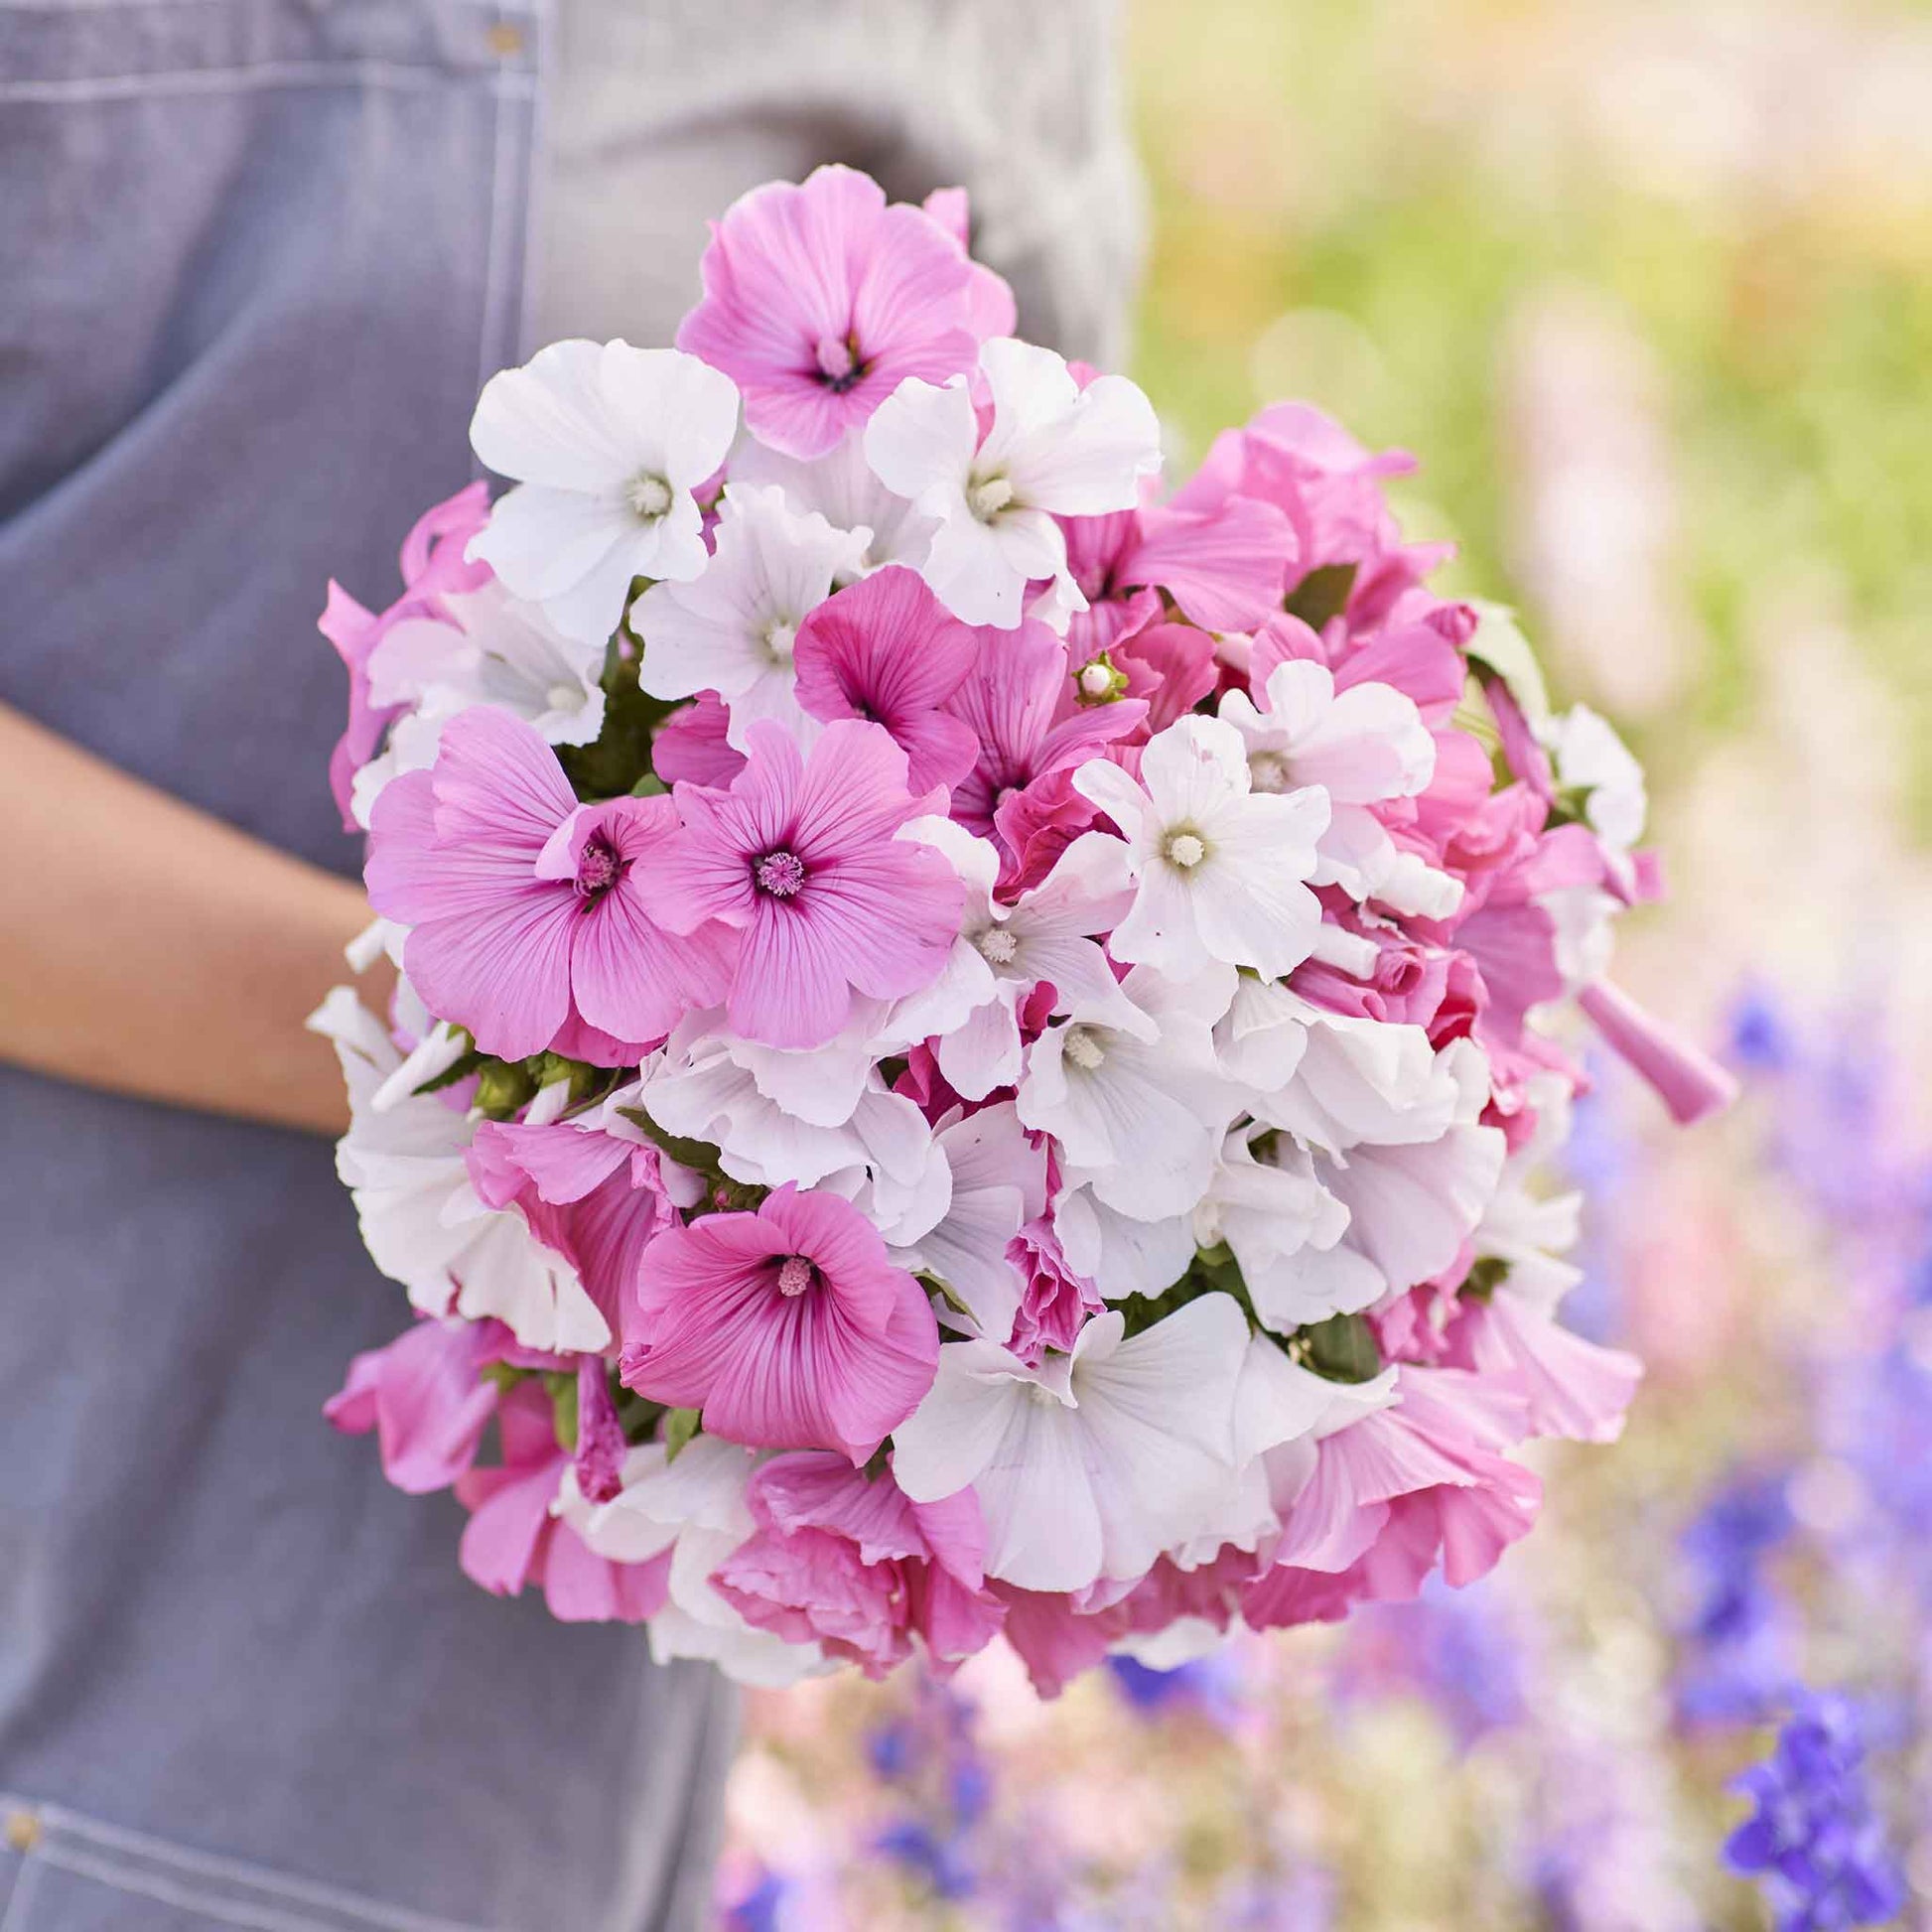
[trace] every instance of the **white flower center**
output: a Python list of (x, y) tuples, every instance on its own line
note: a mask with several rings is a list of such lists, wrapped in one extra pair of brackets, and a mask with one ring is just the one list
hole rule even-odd
[(1282, 793), (1294, 787), (1288, 759), (1280, 753), (1263, 751), (1252, 755), (1249, 761), (1252, 790), (1264, 793)]
[(973, 942), (977, 949), (988, 962), (996, 966), (1002, 966), (1012, 963), (1018, 951), (1018, 942), (1014, 934), (996, 924), (977, 934)]
[(775, 620), (765, 628), (762, 638), (763, 647), (770, 660), (777, 665), (789, 665), (793, 660), (796, 626), (781, 620)]
[(1169, 836), (1164, 847), (1165, 855), (1172, 864), (1184, 870), (1190, 870), (1200, 864), (1206, 855), (1206, 848), (1199, 836), (1190, 831), (1179, 831)]
[(1077, 1026), (1068, 1028), (1063, 1040), (1063, 1053), (1076, 1067), (1089, 1072), (1097, 1070), (1104, 1062), (1106, 1053), (1091, 1031)]
[(1079, 687), (1085, 695), (1097, 698), (1107, 696), (1113, 688), (1115, 674), (1110, 667), (1096, 660), (1085, 665), (1078, 674)]
[(991, 521), (993, 517), (1010, 506), (1015, 499), (1015, 490), (1010, 481), (1005, 476), (995, 476), (970, 484), (966, 492), (968, 505), (974, 517), (983, 522)]
[(577, 687), (561, 682), (550, 687), (546, 694), (546, 705), (549, 710), (557, 712), (567, 712), (575, 709), (582, 701), (582, 693)]
[(670, 508), (674, 494), (664, 477), (652, 474), (640, 474), (628, 483), (627, 498), (634, 513), (641, 519), (652, 520), (662, 517)]

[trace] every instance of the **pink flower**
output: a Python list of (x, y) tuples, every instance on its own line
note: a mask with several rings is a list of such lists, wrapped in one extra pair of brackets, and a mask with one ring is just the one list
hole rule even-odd
[(368, 664), (376, 645), (394, 624), (408, 618), (442, 618), (448, 615), (440, 600), (445, 594), (475, 591), (491, 579), (488, 566), (464, 560), (468, 541), (489, 520), (487, 486), (480, 480), (423, 514), (405, 539), (399, 559), (405, 594), (379, 615), (369, 612), (332, 580), (318, 627), (341, 654), (350, 679), (346, 729), (330, 758), (330, 782), (346, 832), (360, 830), (352, 810), (351, 786), (356, 772), (374, 757), (387, 725), (400, 707), (379, 708), (372, 702)]
[(703, 785), (728, 786), (744, 767), (746, 760), (728, 742), (730, 715), (716, 690), (708, 690), (672, 713), (657, 730), (651, 744), (652, 770), (666, 785), (681, 780)]
[(939, 383), (974, 364), (980, 336), (1012, 327), (1011, 300), (988, 303), (989, 286), (1003, 287), (969, 262), (956, 238), (927, 213), (904, 205), (889, 205), (877, 183), (845, 166), (824, 166), (800, 185), (768, 184), (743, 196), (717, 224), (700, 266), (706, 295), (677, 330), (676, 345), (732, 376), (743, 395), (748, 424), (760, 439), (788, 455), (809, 460), (826, 454), (909, 375)]
[(1001, 1626), (1005, 1611), (984, 1589), (982, 1521), (970, 1490), (932, 1504), (912, 1503), (887, 1471), (868, 1478), (834, 1454), (809, 1451), (778, 1456), (758, 1469), (746, 1499), (759, 1530), (712, 1574), (713, 1587), (751, 1623), (797, 1643), (821, 1643), (827, 1654), (857, 1662), (871, 1678), (883, 1677), (910, 1656), (915, 1632), (938, 1665), (947, 1666), (982, 1649)]
[(1281, 605), (1289, 558), (1296, 553), (1295, 537), (1286, 517), (1273, 503), (1232, 495), (1211, 509), (1194, 512), (1151, 506), (1099, 516), (1062, 518), (1070, 573), (1090, 608), (1071, 617), (1066, 639), (1074, 660), (1081, 663), (1157, 618), (1164, 607), (1157, 591), (1166, 590), (1191, 621), (1208, 630), (1248, 630)]
[(1678, 1124), (1689, 1125), (1728, 1106), (1738, 1093), (1735, 1078), (1608, 981), (1600, 979), (1579, 995), (1579, 1006), (1599, 1030), (1606, 1043), (1652, 1086)]
[(1399, 1401), (1321, 1439), (1312, 1474), (1285, 1514), (1282, 1538), (1271, 1568), (1243, 1593), (1243, 1617), (1257, 1628), (1341, 1615), (1355, 1599), (1412, 1599), (1440, 1559), (1446, 1583), (1458, 1587), (1488, 1573), (1507, 1546), (1533, 1526), (1542, 1488), (1536, 1475), (1501, 1452), (1525, 1434), (1528, 1403), (1514, 1384), (1452, 1368), (1402, 1368)]
[(862, 1465), (930, 1388), (937, 1362), (937, 1326), (924, 1294), (910, 1275), (892, 1265), (880, 1234), (851, 1204), (831, 1193), (800, 1193), (789, 1185), (768, 1196), (756, 1213), (716, 1213), (660, 1235), (646, 1250), (623, 1313), (622, 1379), (626, 1386), (670, 1406), (701, 1408), (706, 1430), (752, 1447), (830, 1449)]
[(794, 649), (797, 700), (808, 714), (822, 720), (853, 718), (878, 722), (906, 754), (909, 785), (915, 791), (955, 784), (974, 768), (980, 746), (970, 725), (940, 709), (973, 668), (981, 648), (979, 633), (949, 616), (916, 572), (895, 567), (881, 570), (818, 605), (797, 631)]
[(990, 633), (976, 664), (947, 702), (946, 709), (970, 727), (981, 749), (974, 770), (954, 789), (952, 816), (976, 835), (990, 836), (998, 808), (1040, 778), (1077, 766), (1106, 747), (1132, 734), (1145, 721), (1146, 705), (1132, 698), (1083, 708), (1077, 697), (1065, 646), (1042, 622), (1028, 619), (1016, 630)]
[(344, 1388), (324, 1405), (324, 1416), (345, 1435), (376, 1432), (384, 1474), (395, 1487), (410, 1493), (425, 1493), (450, 1486), (474, 1462), (484, 1428), (496, 1408), (497, 1388), (481, 1376), (482, 1366), (496, 1356), (490, 1324), (422, 1319), (384, 1347), (353, 1356)]
[(876, 725), (844, 720), (828, 726), (806, 759), (782, 727), (762, 720), (751, 729), (749, 765), (725, 790), (678, 784), (674, 791), (684, 830), (655, 848), (637, 874), (655, 916), (673, 931), (691, 932), (712, 918), (735, 930), (737, 942), (729, 993), (729, 1025), (741, 1035), (774, 1046), (805, 1048), (824, 1044), (847, 1026), (854, 994), (892, 1000), (922, 989), (938, 976), (959, 926), (964, 889), (950, 865), (934, 849), (894, 836), (909, 818), (943, 808), (943, 794), (914, 799), (906, 789), (906, 755)]
[(497, 1594), (515, 1595), (530, 1582), (542, 1586), (550, 1612), (563, 1621), (642, 1621), (664, 1606), (672, 1553), (668, 1550), (644, 1563), (620, 1564), (598, 1556), (551, 1510), (572, 1457), (556, 1441), (551, 1404), (540, 1383), (523, 1383), (504, 1396), (499, 1413), (503, 1457), (501, 1466), (470, 1469), (456, 1484), (457, 1497), (472, 1513), (459, 1547), (459, 1564), (475, 1584)]
[(529, 724), (493, 708), (476, 707), (449, 721), (433, 768), (404, 774), (384, 789), (373, 812), (366, 882), (374, 909), (409, 926), (403, 964), (412, 984), (435, 1013), (470, 1030), (482, 1050), (514, 1060), (545, 1049), (574, 1019), (625, 1042), (652, 1042), (667, 1035), (687, 1007), (722, 997), (721, 961), (713, 938), (674, 939), (648, 915), (635, 871), (638, 860), (674, 836), (678, 814), (667, 798), (622, 798), (596, 805), (579, 805), (550, 748)]
[(1041, 1216), (1026, 1224), (1008, 1243), (1006, 1257), (1022, 1278), (1021, 1300), (1007, 1343), (1008, 1350), (1030, 1366), (1037, 1366), (1046, 1348), (1069, 1353), (1084, 1319), (1105, 1306), (1097, 1287), (1069, 1267), (1049, 1219)]
[(492, 1208), (517, 1207), (540, 1240), (567, 1258), (577, 1270), (583, 1287), (615, 1332), (621, 1299), (649, 1241), (678, 1218), (664, 1190), (656, 1149), (564, 1122), (536, 1125), (482, 1122), (464, 1158), (479, 1198)]

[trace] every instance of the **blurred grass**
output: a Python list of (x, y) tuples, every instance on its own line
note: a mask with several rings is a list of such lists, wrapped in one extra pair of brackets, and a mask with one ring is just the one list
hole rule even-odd
[[(1626, 720), (1666, 779), (1713, 739), (1752, 721), (1752, 628), (1795, 586), (1828, 599), (1906, 715), (1912, 830), (1932, 837), (1932, 42), (1924, 6), (1683, 3), (1646, 13), (1598, 0), (1193, 0), (1185, 7), (1140, 0), (1130, 10), (1130, 74), (1155, 214), (1139, 372), (1192, 451), (1276, 393), (1298, 392), (1335, 411), (1368, 442), (1403, 444), (1424, 461), (1404, 502), (1418, 528), (1461, 541), (1449, 584), (1518, 601), (1534, 627), (1548, 615), (1511, 565), (1537, 477), (1523, 475), (1506, 420), (1519, 319), (1548, 291), (1581, 292), (1630, 330), (1655, 367), (1677, 502), (1668, 568), (1699, 657), (1668, 717)], [(1924, 132), (1890, 95), (1918, 75)]]

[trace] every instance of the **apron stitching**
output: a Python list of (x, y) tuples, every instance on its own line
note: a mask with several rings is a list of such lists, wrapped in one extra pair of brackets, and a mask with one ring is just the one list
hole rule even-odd
[[(192, 1849), (50, 1805), (35, 1808), (44, 1833), (28, 1861), (36, 1858), (100, 1878), (108, 1868), (119, 1874), (122, 1868), (113, 1863), (117, 1857), (136, 1866), (142, 1862), (174, 1870), (188, 1879), (250, 1887), (280, 1901), (335, 1913), (361, 1926), (382, 1928), (382, 1932), (476, 1932), (476, 1927), (391, 1905), (321, 1881), (288, 1874), (245, 1861)], [(75, 1841), (106, 1856), (98, 1861), (72, 1851), (67, 1841)], [(221, 1900), (222, 1904), (240, 1908), (254, 1903), (248, 1900)], [(121, 1875), (106, 1880), (133, 1889)], [(304, 1932), (321, 1922), (304, 1918)], [(0, 1917), (0, 1932), (9, 1932), (8, 1920)]]
[[(0, 1932), (13, 1932), (17, 1912), (23, 1911), (37, 1885), (42, 1866), (37, 1855), (31, 1852), (22, 1854), (14, 1884), (10, 1892), (5, 1913), (0, 1916)], [(20, 1922), (24, 1932), (25, 1922), (24, 1917)]]

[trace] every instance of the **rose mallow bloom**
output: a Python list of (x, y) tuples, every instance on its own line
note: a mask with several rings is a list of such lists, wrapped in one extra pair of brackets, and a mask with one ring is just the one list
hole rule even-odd
[(676, 835), (677, 811), (666, 798), (625, 798), (580, 806), (551, 750), (528, 723), (492, 708), (476, 707), (448, 722), (434, 767), (399, 777), (382, 792), (374, 808), (366, 883), (374, 909), (411, 928), (404, 943), (404, 971), (434, 1013), (469, 1030), (483, 1050), (511, 1060), (544, 1050), (574, 1018), (622, 1041), (649, 1042), (665, 1036), (687, 1007), (723, 997), (721, 954), (714, 936), (675, 938), (651, 919), (635, 869), (638, 859)]
[(980, 653), (980, 634), (948, 615), (914, 571), (888, 567), (836, 594), (813, 611), (798, 630), (795, 647), (797, 701), (810, 716), (829, 721), (844, 717), (879, 722), (907, 755), (909, 785), (916, 791), (956, 784), (975, 768), (981, 747), (971, 725), (941, 709), (973, 668)]
[[(745, 395), (747, 423), (759, 439), (789, 456), (808, 459), (827, 454), (909, 376), (940, 381), (971, 365), (982, 333), (1012, 326), (1011, 296), (968, 259), (955, 238), (926, 211), (888, 201), (877, 183), (848, 167), (819, 167), (803, 184), (769, 183), (743, 196), (717, 224), (700, 266), (705, 296), (678, 329), (677, 345), (731, 375)], [(989, 283), (1005, 299), (982, 311)]]
[(931, 848), (895, 836), (906, 820), (937, 808), (943, 794), (915, 800), (906, 789), (906, 756), (879, 725), (842, 720), (827, 727), (807, 759), (779, 727), (766, 722), (753, 726), (747, 765), (727, 791), (678, 783), (674, 794), (685, 825), (650, 859), (644, 884), (654, 916), (676, 931), (693, 931), (714, 918), (739, 935), (727, 1009), (733, 1032), (769, 1045), (804, 1049), (828, 1043), (846, 1027), (855, 994), (893, 1000), (920, 990), (939, 974), (958, 929), (964, 890), (952, 868)]
[(940, 521), (922, 572), (946, 607), (967, 622), (1011, 629), (1020, 623), (1030, 581), (1054, 580), (1042, 611), (1063, 629), (1067, 614), (1087, 607), (1070, 574), (1064, 534), (1054, 515), (1094, 515), (1134, 508), (1143, 479), (1160, 471), (1159, 425), (1147, 396), (1127, 377), (1103, 374), (1082, 389), (1064, 360), (1050, 350), (1005, 337), (984, 344), (979, 364), (992, 404), (992, 421), (982, 440), (979, 413), (963, 377), (942, 388), (910, 377), (881, 406), (866, 430), (867, 459), (887, 485)]
[(469, 555), (486, 561), (514, 595), (539, 603), (566, 635), (602, 643), (618, 627), (633, 577), (686, 580), (700, 576), (708, 561), (695, 489), (719, 471), (738, 426), (738, 395), (729, 378), (691, 354), (613, 342), (566, 341), (546, 346), (521, 368), (499, 372), (485, 385), (471, 426), (472, 445), (483, 464), (519, 483), (495, 503), (488, 525), (470, 543)]
[(756, 1213), (719, 1213), (663, 1233), (646, 1249), (623, 1312), (622, 1381), (636, 1392), (674, 1407), (700, 1408), (706, 1431), (752, 1447), (827, 1449), (861, 1466), (930, 1388), (938, 1357), (937, 1326), (925, 1296), (911, 1275), (892, 1265), (882, 1237), (857, 1209), (835, 1195), (786, 1187), (769, 1195)]
[(1169, 977), (1185, 978), (1213, 961), (1252, 968), (1271, 978), (1290, 972), (1310, 956), (1321, 923), (1321, 906), (1306, 883), (1316, 866), (1316, 843), (1329, 820), (1326, 794), (1314, 786), (1280, 795), (1253, 791), (1245, 748), (1235, 728), (1218, 720), (1189, 715), (1151, 740), (1143, 752), (1139, 784), (1120, 766), (1101, 759), (1082, 765), (1074, 774), (1075, 787), (1107, 813), (1129, 840), (1138, 877), (1138, 898), (1108, 942), (1117, 959), (1151, 965)]

